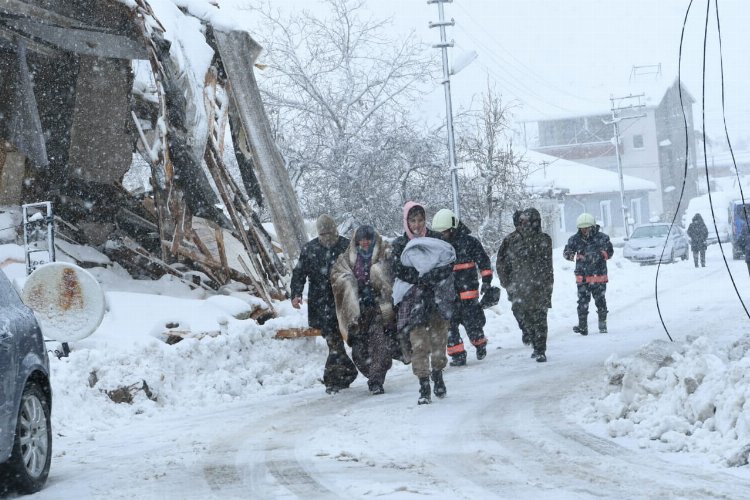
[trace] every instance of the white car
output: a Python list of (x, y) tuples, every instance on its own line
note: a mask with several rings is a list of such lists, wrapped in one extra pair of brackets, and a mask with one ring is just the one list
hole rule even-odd
[(686, 261), (689, 256), (689, 239), (684, 230), (676, 225), (670, 228), (671, 224), (667, 223), (651, 223), (637, 226), (629, 238), (625, 238), (625, 244), (623, 250), (623, 255), (626, 259), (643, 264), (649, 264), (661, 262), (674, 262), (679, 258)]

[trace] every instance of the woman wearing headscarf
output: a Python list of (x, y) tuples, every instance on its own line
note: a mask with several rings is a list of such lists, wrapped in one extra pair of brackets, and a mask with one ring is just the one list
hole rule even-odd
[(352, 349), (352, 358), (357, 368), (368, 380), (368, 387), (372, 395), (384, 394), (384, 377), (392, 365), (391, 353), (385, 327), (393, 322), (395, 317), (392, 305), (392, 287), (393, 281), (390, 265), (390, 247), (370, 225), (364, 225), (357, 228), (347, 251), (339, 256), (331, 271), (331, 280), (336, 306), (336, 311), (340, 332), (347, 343)]

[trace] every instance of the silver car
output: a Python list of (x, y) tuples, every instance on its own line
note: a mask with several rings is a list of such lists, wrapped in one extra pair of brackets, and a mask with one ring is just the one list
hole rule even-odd
[(626, 238), (623, 250), (623, 255), (626, 259), (643, 264), (651, 264), (660, 262), (674, 262), (679, 258), (686, 260), (689, 256), (689, 238), (683, 229), (675, 225), (670, 229), (671, 223), (651, 223), (637, 226), (630, 237)]
[(23, 304), (18, 294), (4, 273), (0, 271), (0, 497), (10, 492), (25, 494), (40, 491), (44, 485), (50, 470), (52, 437), (50, 420), (51, 410), (51, 390), (49, 378), (49, 360), (39, 326), (31, 310)]

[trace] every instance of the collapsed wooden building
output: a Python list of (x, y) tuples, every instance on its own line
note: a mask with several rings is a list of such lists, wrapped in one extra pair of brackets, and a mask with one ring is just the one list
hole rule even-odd
[[(262, 49), (245, 30), (226, 22), (216, 22), (217, 5), (205, 1), (206, 8), (194, 13), (196, 2), (159, 0), (0, 0), (0, 205), (9, 206), (45, 200), (54, 202), (58, 233), (76, 243), (94, 246), (135, 274), (155, 276), (168, 272), (186, 279), (202, 276), (194, 286), (215, 287), (239, 281), (268, 302), (284, 295), (286, 273), (307, 239), (298, 202), (274, 140), (254, 75), (254, 62)], [(141, 192), (125, 190), (123, 179), (135, 160), (148, 163), (150, 188)], [(270, 215), (283, 255), (274, 247), (258, 216), (263, 209)], [(232, 151), (225, 152), (227, 129), (231, 134)], [(226, 156), (233, 153), (235, 170), (228, 169)]]

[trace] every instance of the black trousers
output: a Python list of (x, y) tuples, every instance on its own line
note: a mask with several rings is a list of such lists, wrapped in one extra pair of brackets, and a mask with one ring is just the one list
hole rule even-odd
[(606, 283), (581, 283), (577, 285), (578, 301), (577, 311), (579, 316), (584, 316), (588, 315), (589, 305), (592, 295), (597, 309), (597, 313), (607, 313), (607, 307), (605, 295), (606, 291)]
[(548, 331), (548, 324), (547, 319), (548, 307), (527, 306), (522, 303), (514, 303), (512, 307), (513, 312), (520, 326), (523, 323), (523, 331), (529, 338), (536, 352), (545, 353)]
[(453, 315), (450, 324), (450, 328), (447, 346), (449, 354), (456, 355), (465, 352), (459, 329), (459, 327), (462, 323), (471, 342), (475, 346), (480, 346), (486, 344), (483, 328), (486, 322), (484, 311), (480, 305), (478, 299), (470, 299), (468, 300), (458, 300), (454, 305)]
[(327, 344), (329, 352), (324, 368), (323, 383), (328, 387), (347, 388), (356, 378), (358, 373), (356, 367), (346, 352), (345, 345), (336, 321), (335, 320), (321, 329), (322, 336), (325, 340)]

